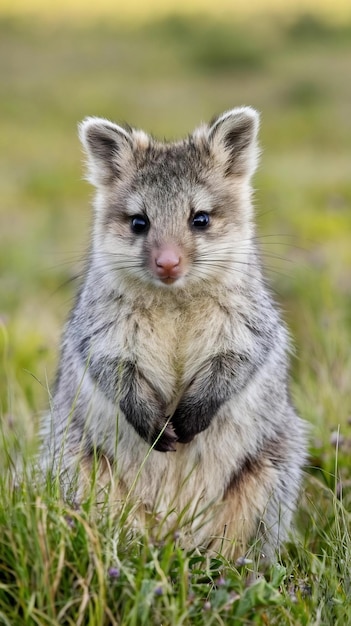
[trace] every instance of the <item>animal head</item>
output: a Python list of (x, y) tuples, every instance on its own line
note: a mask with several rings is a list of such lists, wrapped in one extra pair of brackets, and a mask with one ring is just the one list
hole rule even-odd
[(248, 106), (228, 111), (215, 119), (210, 124), (199, 127), (185, 140), (172, 143), (160, 143), (143, 131), (117, 125), (105, 119), (89, 117), (79, 125), (79, 134), (87, 155), (88, 179), (96, 188), (94, 232), (92, 251), (94, 262), (104, 266), (110, 277), (171, 289), (178, 289), (200, 285), (205, 288), (208, 281), (240, 282), (245, 275), (244, 266), (248, 263), (253, 229), (250, 196), (250, 179), (255, 169), (258, 155), (257, 138), (259, 119), (257, 112)]

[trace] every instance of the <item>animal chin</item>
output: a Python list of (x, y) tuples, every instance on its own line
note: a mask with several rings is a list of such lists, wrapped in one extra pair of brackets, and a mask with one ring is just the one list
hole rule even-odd
[(163, 284), (167, 285), (171, 285), (175, 283), (178, 279), (179, 278), (178, 276), (174, 277), (170, 276), (167, 276), (163, 277), (158, 277), (159, 281)]

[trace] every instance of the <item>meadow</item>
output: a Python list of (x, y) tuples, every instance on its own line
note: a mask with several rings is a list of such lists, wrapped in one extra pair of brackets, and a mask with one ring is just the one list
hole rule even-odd
[[(269, 14), (257, 21), (232, 16), (227, 20), (174, 14), (136, 24), (113, 17), (82, 22), (77, 19), (44, 21), (33, 17), (2, 16), (0, 20), (0, 419), (0, 624), (9, 625), (212, 625), (216, 624), (338, 625), (351, 623), (351, 161), (351, 80), (351, 21), (328, 22), (314, 14), (302, 14), (288, 20)], [(254, 180), (258, 235), (266, 272), (293, 338), (291, 395), (299, 412), (311, 425), (310, 452), (296, 523), (297, 534), (271, 567), (255, 556), (234, 563), (181, 549), (175, 536), (162, 543), (150, 533), (131, 534), (127, 502), (123, 519), (116, 520), (107, 508), (105, 516), (96, 516), (91, 500), (78, 509), (60, 501), (56, 484), (35, 485), (29, 476), (41, 412), (49, 406), (62, 326), (70, 308), (84, 264), (84, 253), (89, 239), (91, 190), (83, 178), (82, 154), (76, 131), (78, 121), (91, 114), (141, 127), (159, 137), (180, 137), (217, 113), (241, 104), (249, 104), (261, 111), (261, 163)], [(14, 482), (14, 467), (24, 464), (29, 477)]]

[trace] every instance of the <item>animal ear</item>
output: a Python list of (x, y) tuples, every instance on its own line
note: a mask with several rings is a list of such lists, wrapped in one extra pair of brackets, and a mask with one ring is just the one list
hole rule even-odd
[(245, 176), (250, 177), (255, 171), (259, 154), (259, 150), (257, 144), (257, 136), (259, 125), (259, 115), (257, 111), (250, 107), (241, 107), (232, 109), (218, 117), (209, 124), (207, 136), (211, 151), (218, 163), (222, 165), (225, 176)]
[(94, 117), (88, 117), (79, 124), (79, 136), (87, 155), (88, 175), (88, 179), (93, 185), (97, 186), (109, 184), (115, 179), (121, 177), (126, 166), (132, 157), (133, 149), (133, 143), (131, 135), (127, 130), (105, 119)]

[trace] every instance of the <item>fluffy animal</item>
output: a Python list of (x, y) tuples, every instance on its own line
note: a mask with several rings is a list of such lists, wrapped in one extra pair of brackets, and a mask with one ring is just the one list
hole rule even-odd
[(142, 131), (91, 116), (79, 125), (80, 138), (87, 156), (88, 178), (96, 189), (92, 238), (84, 279), (64, 333), (51, 413), (45, 418), (43, 451), (47, 465), (60, 479), (66, 494), (72, 485), (82, 497), (84, 483), (97, 458), (101, 485), (112, 482), (109, 499), (122, 503), (127, 493), (134, 501), (139, 522), (144, 524), (150, 512), (166, 532), (181, 527), (184, 545), (219, 550), (231, 559), (244, 552), (250, 540), (260, 538), (264, 553), (272, 557), (289, 532), (299, 491), (306, 452), (305, 424), (296, 414), (288, 395), (288, 334), (264, 280), (256, 241), (250, 182), (257, 160), (258, 113), (248, 106), (227, 111), (207, 125), (202, 125), (183, 141), (162, 144)]

